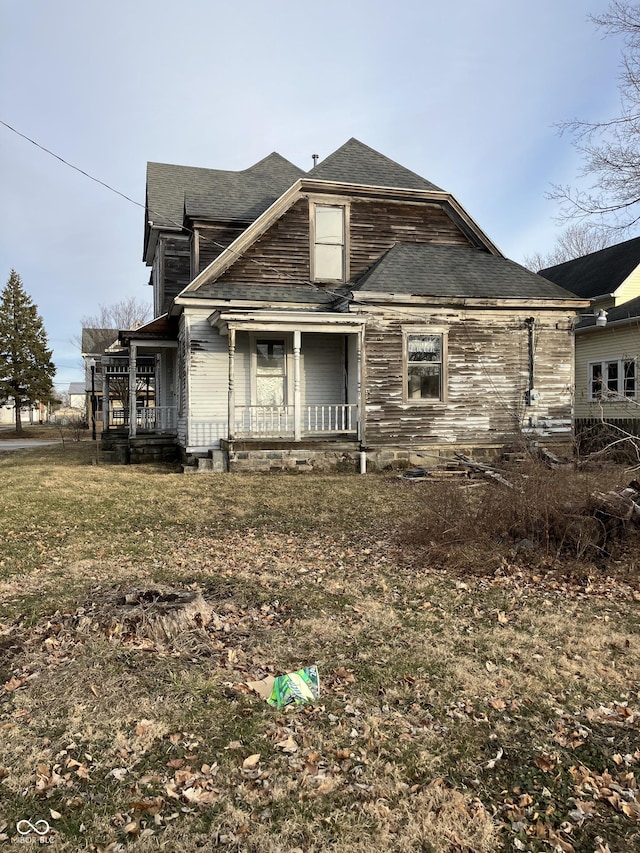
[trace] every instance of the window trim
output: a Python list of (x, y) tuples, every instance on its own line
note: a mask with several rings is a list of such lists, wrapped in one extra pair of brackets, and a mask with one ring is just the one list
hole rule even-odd
[[(587, 364), (587, 381), (588, 401), (595, 403), (624, 403), (625, 401), (636, 400), (638, 395), (638, 360), (636, 356), (623, 356), (618, 358), (606, 358), (590, 360)], [(599, 365), (602, 377), (602, 384), (608, 381), (605, 377), (607, 372), (607, 366), (614, 363), (617, 367), (617, 391), (594, 394), (593, 389), (593, 368)], [(634, 390), (632, 394), (625, 393), (625, 366), (631, 362), (634, 366)]]
[[(310, 263), (310, 277), (312, 281), (329, 284), (343, 283), (349, 280), (350, 272), (350, 205), (342, 200), (338, 201), (331, 199), (325, 199), (309, 202)], [(321, 278), (316, 275), (316, 210), (318, 208), (335, 208), (342, 211), (343, 229), (343, 239), (342, 244), (330, 244), (333, 245), (342, 245), (343, 254), (342, 263), (342, 277), (334, 279)]]
[[(402, 350), (403, 368), (402, 372), (403, 390), (403, 403), (407, 405), (430, 406), (442, 406), (447, 404), (448, 400), (448, 329), (438, 326), (428, 326), (426, 327), (406, 327), (402, 329)], [(410, 337), (426, 336), (428, 335), (441, 337), (441, 360), (440, 399), (415, 398), (409, 397), (409, 354), (408, 347)]]

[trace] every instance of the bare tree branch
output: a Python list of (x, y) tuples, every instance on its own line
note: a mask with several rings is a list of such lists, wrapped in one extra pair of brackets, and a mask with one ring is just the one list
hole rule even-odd
[(612, 234), (590, 222), (580, 222), (569, 225), (557, 238), (554, 248), (545, 254), (538, 251), (525, 257), (524, 262), (525, 266), (535, 272), (598, 251), (611, 245), (612, 241)]
[(632, 230), (640, 219), (640, 5), (626, 0), (613, 0), (604, 14), (590, 16), (590, 20), (608, 36), (623, 36), (623, 50), (618, 85), (621, 104), (619, 115), (600, 121), (591, 121), (574, 118), (557, 125), (560, 135), (566, 133), (572, 137), (572, 143), (583, 159), (582, 176), (593, 181), (587, 191), (554, 184), (546, 196), (560, 204), (559, 221), (581, 220), (588, 217), (596, 221), (598, 227), (620, 234)]

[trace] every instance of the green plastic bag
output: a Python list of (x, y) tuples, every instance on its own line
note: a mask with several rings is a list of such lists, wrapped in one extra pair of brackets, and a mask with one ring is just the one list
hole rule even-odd
[(280, 709), (292, 703), (303, 704), (318, 699), (320, 692), (319, 674), (317, 666), (309, 666), (294, 672), (277, 677), (274, 682), (271, 692), (267, 699), (267, 703)]

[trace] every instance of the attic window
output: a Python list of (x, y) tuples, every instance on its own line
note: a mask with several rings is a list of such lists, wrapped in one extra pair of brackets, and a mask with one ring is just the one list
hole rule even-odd
[(312, 274), (313, 280), (320, 281), (343, 282), (346, 277), (346, 248), (345, 207), (313, 204), (312, 239)]

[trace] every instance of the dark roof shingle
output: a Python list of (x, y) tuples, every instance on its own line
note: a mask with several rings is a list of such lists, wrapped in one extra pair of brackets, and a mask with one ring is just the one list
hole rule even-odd
[(439, 191), (438, 187), (424, 178), (364, 144), (355, 138), (352, 138), (307, 173), (312, 178), (331, 181), (365, 185), (370, 186)]
[[(303, 304), (307, 306), (314, 304), (326, 307), (337, 300), (339, 292), (336, 288), (329, 291), (307, 284), (291, 284), (279, 286), (261, 285), (248, 285), (213, 282), (205, 285), (192, 295), (212, 300), (253, 302), (260, 303), (268, 302), (279, 303), (283, 302)], [(344, 290), (345, 296), (349, 290)]]
[(147, 163), (147, 218), (157, 227), (180, 227), (183, 221), (186, 201), (189, 215), (215, 219), (253, 221), (305, 172), (275, 152), (243, 171), (219, 170), (151, 162)]
[(473, 248), (434, 244), (396, 243), (357, 283), (353, 290), (366, 292), (393, 293), (407, 295), (460, 298), (575, 299), (573, 294), (510, 260), (492, 255)]
[(581, 297), (590, 299), (614, 292), (640, 263), (640, 236), (618, 244), (555, 266), (540, 270), (539, 274)]

